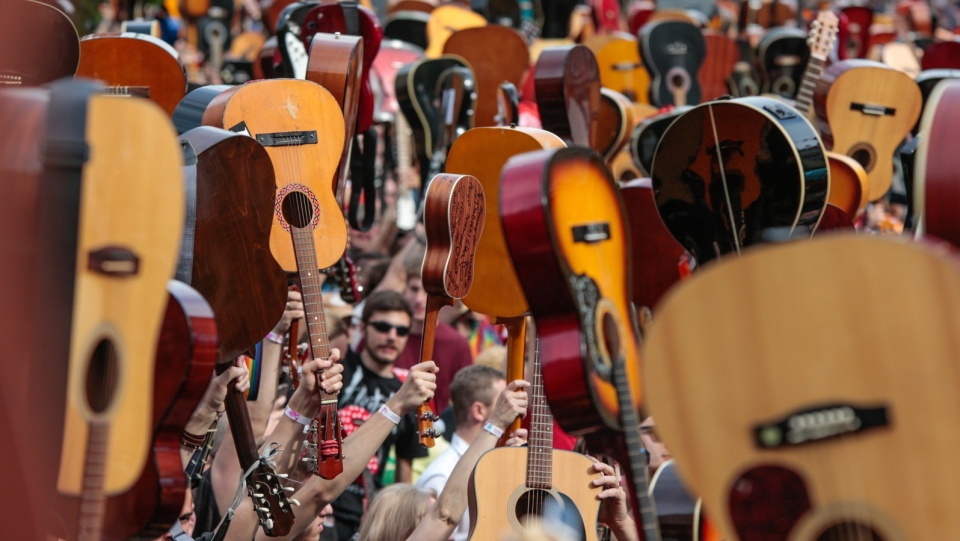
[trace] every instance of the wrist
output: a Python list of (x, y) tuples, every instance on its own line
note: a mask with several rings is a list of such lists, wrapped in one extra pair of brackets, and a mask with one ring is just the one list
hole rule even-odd
[(503, 428), (494, 424), (494, 423), (489, 420), (483, 425), (483, 430), (488, 433), (499, 439), (503, 436), (504, 432)]
[(280, 345), (284, 344), (287, 341), (285, 336), (286, 330), (278, 330), (279, 326), (270, 331), (264, 338), (264, 341), (268, 343), (272, 343)]
[(395, 412), (386, 404), (385, 404), (377, 411), (385, 417), (395, 425), (400, 424), (401, 416)]
[(414, 409), (414, 407), (408, 408), (402, 401), (397, 399), (397, 395), (395, 395), (386, 402), (385, 406), (397, 414), (402, 417)]
[(290, 399), (287, 405), (289, 408), (304, 415), (315, 417), (318, 410), (318, 407), (310, 399), (299, 391), (305, 387), (301, 385)]

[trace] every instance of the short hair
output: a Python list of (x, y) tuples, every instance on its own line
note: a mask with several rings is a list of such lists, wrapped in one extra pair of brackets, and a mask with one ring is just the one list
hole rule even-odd
[(387, 312), (400, 311), (405, 312), (411, 319), (413, 316), (413, 311), (408, 301), (400, 293), (389, 290), (382, 290), (374, 293), (365, 299), (365, 303), (361, 315), (361, 321), (367, 323), (373, 314), (379, 312)]
[(488, 406), (492, 404), (496, 397), (493, 387), (493, 383), (506, 379), (503, 372), (489, 366), (473, 364), (460, 369), (455, 375), (450, 386), (450, 394), (452, 401), (456, 424), (461, 427), (466, 421), (468, 413), (472, 404), (478, 401)]
[(363, 517), (358, 537), (362, 541), (405, 541), (413, 532), (428, 510), (432, 499), (437, 497), (433, 490), (422, 489), (406, 483), (396, 483), (385, 488), (377, 493)]
[(404, 255), (403, 265), (407, 280), (415, 277), (421, 279), (422, 271), (422, 267), (426, 252), (426, 246), (415, 239), (410, 242), (415, 242), (417, 245)]

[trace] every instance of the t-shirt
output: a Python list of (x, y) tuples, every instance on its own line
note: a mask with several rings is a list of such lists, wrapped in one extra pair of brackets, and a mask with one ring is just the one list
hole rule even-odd
[[(439, 323), (435, 334), (434, 353), (434, 359), (439, 369), (437, 376), (437, 387), (434, 398), (434, 404), (435, 412), (439, 413), (444, 411), (450, 402), (450, 386), (455, 374), (462, 368), (472, 364), (473, 358), (468, 341), (450, 325), (443, 323)], [(419, 363), (422, 339), (421, 335), (411, 333), (404, 349), (396, 363), (395, 367), (408, 369)]]
[[(343, 430), (348, 436), (374, 414), (399, 390), (408, 370), (394, 369), (394, 377), (382, 377), (363, 366), (359, 354), (350, 350), (343, 362), (343, 387), (339, 394), (338, 411)], [(381, 488), (384, 468), (391, 446), (396, 445), (397, 458), (410, 459), (427, 456), (427, 449), (419, 444), (416, 417), (412, 412), (404, 416), (367, 465), (375, 488)], [(333, 502), (334, 514), (338, 539), (345, 541), (349, 539), (358, 531), (366, 494), (362, 476), (348, 487), (344, 493)]]

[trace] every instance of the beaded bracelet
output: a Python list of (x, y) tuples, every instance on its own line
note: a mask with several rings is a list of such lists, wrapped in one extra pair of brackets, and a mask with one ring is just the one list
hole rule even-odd
[(197, 449), (201, 447), (206, 439), (206, 435), (198, 435), (190, 433), (185, 430), (181, 434), (181, 445), (188, 448)]

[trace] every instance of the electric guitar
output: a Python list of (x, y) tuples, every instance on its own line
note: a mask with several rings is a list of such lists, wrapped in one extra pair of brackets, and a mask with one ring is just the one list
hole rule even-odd
[[(428, 294), (420, 356), (420, 363), (433, 359), (433, 350), (439, 310), (443, 305), (452, 305), (454, 300), (463, 298), (470, 290), (473, 281), (475, 252), (483, 229), (486, 208), (482, 185), (476, 178), (468, 175), (440, 174), (433, 178), (428, 186), (424, 201), (424, 219), (427, 245), (421, 273), (424, 291)], [(433, 448), (435, 438), (440, 435), (433, 427), (433, 422), (439, 419), (434, 413), (428, 401), (418, 407), (417, 415), (420, 444)]]
[(500, 213), (507, 245), (537, 325), (543, 363), (543, 382), (548, 402), (560, 426), (571, 435), (584, 435), (589, 449), (615, 457), (625, 467), (632, 496), (633, 511), (646, 541), (659, 541), (660, 537), (646, 487), (646, 462), (642, 459), (637, 406), (642, 402), (638, 339), (631, 315), (631, 265), (629, 233), (620, 196), (600, 156), (590, 149), (575, 147), (538, 151), (513, 157), (503, 169)]
[(641, 54), (644, 64), (651, 75), (650, 96), (650, 103), (659, 106), (671, 105), (680, 106), (700, 103), (702, 91), (697, 76), (706, 55), (706, 44), (701, 30), (689, 22), (674, 20), (661, 20), (651, 22), (642, 28), (640, 34)]
[(814, 95), (814, 106), (819, 121), (820, 133), (827, 148), (850, 157), (862, 165), (869, 178), (869, 201), (876, 201), (889, 191), (893, 175), (893, 154), (919, 118), (922, 102), (919, 88), (909, 76), (879, 63), (865, 60), (844, 60), (828, 67), (818, 82)]
[[(927, 244), (886, 237), (837, 234), (814, 240), (761, 247), (742, 258), (714, 266), (685, 281), (663, 301), (645, 341), (649, 405), (663, 441), (667, 443), (689, 488), (700, 496), (725, 539), (809, 541), (827, 539), (951, 539), (960, 534), (960, 516), (943, 511), (960, 496), (960, 488), (952, 481), (960, 472), (955, 456), (960, 434), (948, 431), (925, 443), (923, 460), (902, 460), (896, 479), (890, 477), (890, 457), (905, 455), (931, 433), (928, 426), (952, 426), (960, 421), (960, 386), (948, 375), (954, 368), (958, 339), (929, 317), (936, 312), (940, 322), (960, 317), (960, 275), (955, 254)], [(886, 309), (888, 295), (910, 299), (892, 319)], [(822, 310), (826, 303), (836, 303), (842, 291), (842, 304), (855, 310)], [(922, 355), (924, 363), (903, 363), (903, 358)], [(748, 391), (731, 396), (728, 385)], [(834, 272), (812, 271), (827, 264)], [(851, 351), (867, 361), (851, 361)]]
[(6, 27), (0, 38), (0, 88), (8, 86), (40, 86), (61, 78), (74, 75), (80, 58), (80, 48), (78, 32), (69, 18), (61, 11), (46, 3), (30, 0), (8, 0), (0, 4), (0, 20), (6, 21)]
[(728, 253), (739, 255), (746, 248), (761, 241), (764, 229), (783, 228), (791, 234), (798, 228), (816, 229), (829, 193), (829, 180), (825, 151), (811, 124), (795, 109), (770, 98), (753, 97), (709, 102), (690, 109), (672, 123), (661, 138), (654, 157), (651, 176), (660, 214), (672, 234), (693, 256), (701, 266)]

